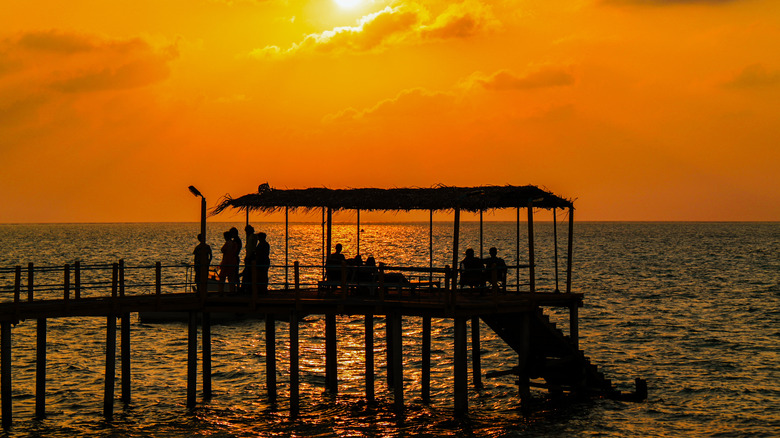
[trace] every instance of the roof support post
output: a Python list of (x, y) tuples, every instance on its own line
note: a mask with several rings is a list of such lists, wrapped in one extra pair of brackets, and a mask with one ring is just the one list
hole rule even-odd
[(284, 269), (285, 275), (285, 289), (289, 289), (289, 207), (285, 205), (285, 265)]
[(454, 291), (457, 287), (457, 277), (459, 262), (458, 258), (459, 244), (460, 207), (455, 207), (454, 213), (453, 246), (452, 290)]
[(516, 213), (516, 272), (517, 280), (516, 289), (518, 293), (520, 290), (520, 208), (518, 205)]
[(429, 275), (429, 280), (432, 284), (433, 280), (433, 211), (432, 208), (429, 212), (429, 266), (430, 270)]
[(569, 221), (568, 238), (567, 261), (567, 277), (566, 292), (571, 294), (572, 267), (573, 243), (573, 234), (574, 214), (574, 210), (573, 206), (569, 208)]
[(479, 222), (480, 226), (479, 228), (480, 250), (480, 259), (484, 259), (483, 242), (483, 212), (481, 209), (479, 212)]
[(534, 248), (534, 239), (533, 216), (533, 201), (529, 199), (528, 206), (528, 235), (529, 257), (529, 289), (531, 293), (535, 292), (535, 271)]
[(552, 210), (553, 214), (553, 220), (554, 242), (554, 254), (555, 276), (555, 293), (559, 292), (559, 281), (558, 258), (558, 248), (557, 225), (557, 210), (554, 206)]
[(360, 209), (357, 209), (357, 250), (356, 254), (359, 255), (360, 253)]
[(326, 251), (326, 233), (325, 229), (326, 217), (326, 209), (324, 206), (322, 209), (321, 225), (322, 229), (322, 240), (321, 244), (322, 260), (322, 278), (325, 279), (326, 277), (325, 265), (328, 254)]
[(331, 254), (332, 242), (332, 211), (330, 207), (327, 208), (326, 229), (326, 250), (325, 255), (326, 259)]

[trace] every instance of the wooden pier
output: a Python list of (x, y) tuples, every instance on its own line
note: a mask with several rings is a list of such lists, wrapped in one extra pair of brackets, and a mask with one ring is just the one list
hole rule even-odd
[[(403, 318), (421, 317), (421, 400), (427, 404), (431, 399), (431, 318), (446, 318), (453, 324), (453, 388), (455, 416), (468, 415), (469, 374), (468, 351), (471, 346), (472, 385), (479, 390), (483, 378), (515, 374), (522, 400), (528, 399), (531, 387), (542, 387), (553, 393), (567, 392), (635, 400), (646, 398), (646, 383), (637, 378), (635, 393), (621, 394), (579, 348), (578, 310), (583, 304), (583, 294), (571, 292), (573, 206), (570, 202), (521, 187), (519, 201), (501, 191), (498, 201), (484, 198), (486, 189), (479, 191), (447, 193), (455, 200), (453, 267), (428, 267), (379, 266), (377, 276), (368, 282), (352, 281), (343, 273), (340, 281), (324, 281), (325, 263), (306, 266), (287, 262), (270, 268), (284, 272), (284, 281), (266, 291), (255, 281), (258, 277), (253, 266), (251, 290), (243, 295), (215, 292), (206, 284), (173, 283), (162, 280), (183, 267), (157, 265), (132, 268), (144, 271), (149, 281), (129, 289), (124, 278), (128, 267), (122, 262), (88, 268), (77, 263), (57, 268), (16, 267), (5, 271), (13, 273), (13, 300), (0, 301), (0, 401), (3, 427), (12, 424), (12, 326), (22, 320), (37, 320), (37, 336), (35, 416), (42, 419), (46, 414), (46, 331), (48, 318), (93, 317), (106, 319), (105, 389), (103, 414), (111, 419), (115, 400), (117, 322), (119, 318), (121, 401), (131, 401), (131, 348), (130, 317), (131, 313), (176, 312), (187, 316), (187, 366), (186, 407), (196, 407), (199, 367), (202, 399), (211, 399), (211, 317), (225, 313), (265, 319), (266, 392), (270, 403), (277, 402), (276, 361), (289, 361), (289, 416), (293, 419), (300, 415), (299, 358), (300, 339), (298, 324), (305, 315), (321, 315), (325, 320), (325, 388), (333, 394), (338, 393), (337, 315), (359, 315), (365, 318), (365, 399), (369, 404), (375, 402), (374, 316), (383, 316), (386, 322), (387, 384), (393, 395), (393, 409), (402, 416), (405, 408), (404, 379)], [(514, 285), (502, 277), (495, 264), (484, 272), (488, 279), (482, 286), (464, 287), (456, 281), (463, 272), (458, 266), (459, 209), (506, 208), (512, 204), (518, 209), (518, 236), (520, 208), (528, 208), (528, 263), (508, 267), (516, 280)], [(556, 208), (569, 207), (569, 235), (565, 290), (559, 292), (556, 248), (555, 287), (545, 291), (537, 286), (534, 272), (533, 207)], [(482, 375), (479, 321), (483, 322), (517, 353), (518, 366), (505, 370)], [(350, 199), (319, 198), (318, 204), (295, 192), (305, 207), (323, 206), (325, 254), (331, 248), (331, 204), (346, 208), (356, 204)], [(378, 206), (376, 195), (370, 198), (372, 209), (451, 208), (451, 203), (430, 205), (427, 191), (420, 199), (405, 194), (408, 204), (398, 204), (396, 199)], [(289, 347), (287, 357), (276, 351), (276, 320), (289, 320)], [(36, 283), (36, 269), (62, 276), (62, 283), (41, 289)], [(568, 326), (563, 330), (550, 321), (544, 309), (568, 309)], [(271, 209), (293, 205), (288, 198), (257, 199), (253, 194), (251, 201)], [(82, 282), (87, 269), (103, 270), (104, 281)], [(404, 273), (419, 280), (402, 282), (390, 281), (390, 273)], [(322, 273), (318, 282), (301, 273), (305, 268)], [(199, 325), (201, 348), (200, 368), (197, 355)], [(476, 195), (479, 202), (470, 205), (468, 200)], [(467, 328), (470, 322), (472, 336), (469, 344)], [(248, 205), (239, 198), (234, 206)], [(81, 292), (92, 287), (89, 296)], [(205, 232), (205, 212), (201, 229)]]

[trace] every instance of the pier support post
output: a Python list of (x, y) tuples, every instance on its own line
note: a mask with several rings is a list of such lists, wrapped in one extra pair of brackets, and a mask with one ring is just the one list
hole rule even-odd
[(36, 370), (35, 418), (39, 420), (45, 418), (45, 404), (46, 382), (46, 371), (47, 353), (46, 349), (47, 343), (47, 322), (46, 318), (38, 318), (37, 323)]
[(430, 403), (430, 384), (431, 362), (431, 316), (424, 316), (422, 319), (422, 355), (421, 378), (421, 398), (424, 403)]
[(188, 409), (194, 409), (196, 402), (197, 366), (197, 313), (193, 311), (190, 311), (188, 321), (188, 341), (187, 378), (187, 390), (186, 405)]
[(202, 382), (203, 400), (209, 400), (212, 398), (211, 365), (211, 330), (210, 313), (205, 311), (202, 315), (202, 340)]
[(113, 409), (115, 382), (116, 352), (116, 316), (112, 314), (107, 315), (106, 344), (106, 359), (105, 368), (104, 391), (104, 416), (108, 421), (113, 417)]
[(521, 338), (521, 350), (518, 355), (518, 370), (519, 370), (517, 383), (519, 392), (521, 398), (521, 402), (527, 402), (530, 395), (530, 381), (528, 373), (528, 369), (530, 346), (530, 325), (533, 314), (531, 310), (520, 315), (522, 319)]
[(10, 427), (12, 423), (12, 388), (11, 379), (12, 375), (11, 366), (12, 361), (11, 346), (11, 323), (8, 321), (1, 321), (0, 326), (0, 399), (2, 415), (2, 426), (6, 429)]
[(130, 313), (123, 313), (121, 317), (120, 337), (121, 373), (121, 398), (124, 403), (129, 403), (131, 399), (131, 365), (130, 350)]
[(471, 345), (472, 355), (472, 378), (475, 389), (482, 389), (483, 387), (481, 376), (481, 362), (480, 329), (480, 318), (476, 316), (471, 318), (472, 332), (472, 341)]
[(336, 334), (337, 330), (336, 321), (336, 317), (334, 313), (328, 313), (325, 315), (326, 321), (326, 390), (333, 395), (337, 394), (338, 390), (338, 380), (337, 369), (338, 365), (337, 360), (337, 343)]
[(290, 357), (289, 361), (290, 385), (290, 419), (298, 418), (300, 409), (299, 376), (299, 339), (298, 314), (294, 310), (290, 315), (289, 330), (290, 328), (289, 339), (289, 353)]
[(392, 329), (393, 323), (391, 315), (388, 313), (385, 317), (385, 332), (386, 354), (386, 363), (387, 381), (388, 389), (393, 389), (394, 385), (394, 364), (392, 359), (393, 357), (394, 347), (392, 333)]
[(366, 399), (367, 403), (372, 404), (375, 402), (374, 385), (374, 334), (373, 314), (365, 314), (365, 383)]
[(275, 327), (275, 319), (273, 314), (267, 314), (265, 323), (266, 335), (266, 383), (269, 402), (272, 404), (276, 404), (277, 395), (276, 372), (276, 350)]
[(404, 410), (403, 377), (403, 361), (402, 326), (402, 318), (400, 313), (395, 313), (391, 316), (392, 322), (392, 339), (393, 351), (392, 356), (393, 370), (394, 408), (395, 414), (403, 414)]
[(459, 417), (467, 415), (468, 407), (468, 398), (467, 393), (468, 389), (467, 380), (467, 341), (466, 318), (458, 316), (454, 318), (454, 414)]

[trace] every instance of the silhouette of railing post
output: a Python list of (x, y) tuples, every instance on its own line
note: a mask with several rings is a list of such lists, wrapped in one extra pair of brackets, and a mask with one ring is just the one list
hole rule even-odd
[(120, 297), (124, 297), (125, 293), (125, 283), (124, 278), (125, 268), (125, 264), (123, 259), (120, 259), (118, 263), (119, 267), (119, 295)]
[(63, 282), (64, 304), (67, 309), (70, 296), (70, 265), (65, 263), (64, 268), (64, 272), (63, 274), (64, 278)]
[(78, 300), (82, 297), (80, 295), (81, 293), (81, 270), (80, 261), (76, 260), (74, 264), (74, 299)]
[(300, 266), (298, 261), (294, 261), (294, 289), (295, 287), (294, 293), (295, 305), (296, 309), (300, 309), (300, 271), (299, 273)]
[(34, 285), (33, 287), (34, 281), (34, 265), (31, 261), (28, 264), (28, 282), (27, 286), (28, 290), (28, 302), (32, 302), (34, 298), (34, 291), (33, 293)]
[(15, 268), (14, 294), (14, 301), (16, 309), (17, 315), (19, 311), (19, 306), (21, 290), (21, 266), (17, 265)]

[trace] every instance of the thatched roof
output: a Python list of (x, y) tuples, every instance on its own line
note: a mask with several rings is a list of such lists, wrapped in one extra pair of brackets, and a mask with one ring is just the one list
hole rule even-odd
[(430, 210), (452, 210), (456, 208), (472, 212), (507, 208), (528, 207), (530, 201), (536, 208), (567, 208), (573, 206), (573, 201), (559, 197), (535, 186), (494, 186), (460, 187), (438, 186), (431, 188), (403, 188), (381, 189), (376, 188), (342, 189), (315, 188), (299, 189), (274, 189), (263, 183), (257, 193), (248, 194), (237, 198), (232, 198), (228, 195), (213, 209), (213, 215), (230, 208), (268, 213), (289, 207), (294, 210), (310, 210), (324, 207), (328, 207), (335, 211), (340, 210), (389, 211)]

